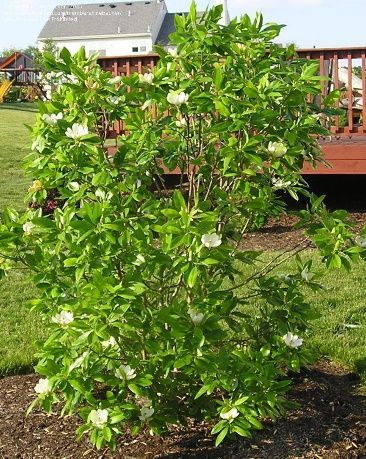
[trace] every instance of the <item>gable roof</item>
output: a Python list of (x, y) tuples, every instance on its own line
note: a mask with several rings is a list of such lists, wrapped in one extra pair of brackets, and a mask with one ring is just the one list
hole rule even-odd
[(18, 68), (19, 66), (20, 65), (28, 68), (33, 66), (33, 59), (29, 56), (21, 52), (14, 52), (9, 56), (2, 58), (0, 58), (0, 69), (11, 68)]
[(62, 5), (55, 7), (50, 17), (40, 33), (37, 39), (56, 38), (112, 36), (120, 36), (132, 34), (151, 34), (154, 38), (158, 35), (163, 17), (167, 12), (166, 6), (164, 0), (145, 1), (125, 2), (90, 4), (70, 5)]
[(169, 43), (169, 35), (174, 32), (175, 32), (175, 23), (174, 18), (177, 13), (167, 13), (165, 16), (164, 20), (157, 38), (156, 40), (156, 44), (160, 44), (164, 45)]

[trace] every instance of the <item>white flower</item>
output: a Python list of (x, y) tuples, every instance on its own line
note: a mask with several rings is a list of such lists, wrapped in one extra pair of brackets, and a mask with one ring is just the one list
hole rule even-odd
[(36, 226), (31, 222), (25, 222), (22, 227), (25, 235), (28, 236), (30, 236), (32, 233), (32, 229)]
[(287, 147), (281, 142), (269, 142), (268, 146), (268, 150), (271, 155), (277, 158), (282, 156), (286, 154), (287, 150)]
[(188, 99), (189, 99), (189, 95), (183, 92), (177, 93), (179, 92), (171, 91), (170, 91), (167, 96), (167, 100), (170, 104), (178, 106), (180, 106), (187, 103)]
[(220, 417), (225, 420), (229, 420), (229, 421), (234, 419), (239, 416), (239, 413), (237, 409), (236, 408), (232, 408), (232, 409), (226, 412), (222, 412), (220, 413)]
[(39, 379), (38, 383), (35, 385), (34, 390), (37, 394), (43, 395), (48, 394), (51, 390), (51, 388), (49, 380), (47, 378), (45, 379)]
[(115, 376), (122, 379), (130, 380), (135, 378), (136, 377), (136, 373), (134, 369), (133, 369), (128, 365), (121, 365), (115, 372)]
[(44, 138), (40, 136), (38, 136), (34, 141), (32, 144), (31, 149), (32, 151), (36, 150), (41, 153), (44, 149), (46, 144), (46, 142)]
[(92, 410), (89, 415), (89, 420), (95, 428), (101, 429), (107, 424), (108, 418), (108, 410), (106, 409), (99, 409), (97, 410)]
[(67, 129), (65, 133), (67, 137), (74, 139), (78, 139), (83, 136), (87, 134), (88, 134), (88, 128), (86, 125), (82, 125), (77, 123), (74, 123), (70, 129), (70, 127), (68, 128)]
[(307, 282), (311, 280), (313, 278), (314, 274), (310, 272), (305, 269), (301, 272), (301, 276), (303, 280)]
[(175, 123), (178, 128), (182, 128), (187, 126), (187, 122), (185, 118), (177, 119)]
[(147, 99), (144, 103), (141, 108), (143, 111), (150, 107), (153, 104), (153, 100), (151, 99)]
[(69, 183), (69, 187), (71, 191), (75, 191), (75, 192), (79, 191), (80, 187), (79, 183), (75, 181)]
[(42, 117), (42, 118), (45, 123), (53, 126), (57, 124), (57, 121), (63, 118), (63, 114), (61, 112), (57, 114), (52, 113), (51, 115), (45, 114)]
[(140, 266), (146, 262), (146, 261), (145, 257), (141, 254), (139, 254), (136, 256), (136, 260), (132, 263), (135, 264), (133, 265)]
[(104, 348), (111, 347), (113, 347), (117, 345), (117, 343), (116, 339), (112, 336), (107, 340), (101, 342), (101, 343)]
[(212, 248), (220, 246), (222, 242), (221, 238), (217, 233), (213, 233), (211, 234), (206, 234), (201, 237), (201, 241), (204, 246), (210, 248)]
[(62, 310), (64, 311), (62, 311), (54, 316), (53, 316), (51, 320), (55, 323), (61, 325), (67, 325), (73, 322), (74, 318), (73, 313), (68, 311)]
[(290, 332), (287, 333), (287, 334), (282, 337), (282, 338), (285, 342), (286, 345), (291, 348), (297, 348), (301, 346), (303, 342), (303, 339), (302, 339)]
[(109, 103), (116, 105), (120, 102), (120, 97), (116, 96), (109, 96), (107, 99)]
[(141, 187), (142, 183), (143, 182), (139, 179), (137, 179), (135, 183), (136, 187), (137, 188)]
[(140, 410), (140, 414), (139, 418), (141, 421), (145, 421), (151, 417), (154, 413), (154, 408), (144, 407), (143, 406)]
[(356, 236), (355, 241), (356, 245), (362, 248), (366, 248), (366, 238), (364, 238), (360, 236)]
[(140, 83), (143, 83), (150, 84), (151, 86), (152, 82), (153, 84), (154, 74), (150, 73), (145, 73), (143, 74), (139, 74), (139, 79)]
[(194, 325), (198, 325), (202, 322), (204, 318), (204, 314), (196, 311), (193, 309), (189, 308), (188, 311), (188, 313)]
[(272, 178), (271, 183), (272, 181), (273, 187), (273, 188), (278, 189), (282, 189), (286, 188), (292, 184), (292, 182), (290, 181), (284, 181), (280, 178)]
[(177, 56), (177, 48), (170, 48), (167, 50), (170, 55), (174, 58), (178, 57)]

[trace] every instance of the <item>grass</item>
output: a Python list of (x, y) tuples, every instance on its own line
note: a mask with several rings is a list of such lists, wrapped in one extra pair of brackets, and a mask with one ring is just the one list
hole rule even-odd
[[(306, 339), (307, 344), (323, 356), (366, 375), (366, 304), (364, 290), (366, 267), (365, 263), (357, 263), (350, 274), (340, 271), (333, 271), (327, 274), (323, 280), (324, 290), (316, 293), (309, 291), (309, 299), (323, 315), (314, 323), (313, 333)], [(39, 316), (28, 311), (24, 303), (36, 293), (26, 278), (24, 271), (14, 271), (6, 280), (0, 283), (0, 375), (23, 371), (33, 364), (34, 340), (41, 338), (45, 333)], [(4, 105), (0, 107), (0, 158), (2, 166), (0, 170), (0, 211), (6, 205), (11, 205), (19, 209), (24, 208), (23, 195), (30, 181), (25, 177), (21, 167), (22, 160), (29, 149), (30, 142), (28, 132), (23, 123), (32, 124), (35, 115), (33, 112), (10, 108)], [(294, 262), (289, 262), (277, 269), (279, 273), (289, 273), (295, 269)], [(310, 252), (306, 255), (315, 259), (315, 269), (324, 269), (316, 255)], [(274, 254), (265, 254), (263, 259), (268, 260)]]
[(36, 102), (17, 102), (9, 103), (5, 102), (5, 103), (0, 104), (0, 110), (16, 110), (25, 112), (27, 111), (36, 112), (38, 111), (37, 104)]
[[(320, 279), (319, 283), (323, 286), (322, 290), (314, 292), (306, 288), (306, 298), (316, 309), (322, 316), (312, 323), (312, 329), (305, 341), (308, 346), (320, 357), (324, 357), (360, 373), (366, 381), (366, 313), (365, 290), (364, 284), (366, 272), (366, 265), (362, 261), (353, 265), (353, 270), (349, 274), (343, 270), (334, 270), (327, 272), (325, 276)], [(309, 251), (304, 255), (304, 259), (312, 258), (314, 272), (324, 272), (325, 268), (316, 252)], [(297, 272), (294, 260), (287, 262), (275, 270), (274, 274), (286, 275)], [(262, 260), (266, 263), (272, 259), (273, 254), (263, 254)], [(255, 313), (257, 305), (254, 301), (250, 307), (250, 311)]]
[(27, 279), (25, 271), (13, 270), (5, 281), (0, 281), (0, 327), (1, 331), (0, 338), (0, 376), (3, 375), (23, 372), (29, 370), (34, 362), (33, 356), (35, 351), (34, 342), (44, 336), (44, 332), (39, 315), (30, 312), (26, 306), (26, 301), (34, 297), (35, 290)]
[[(0, 177), (0, 210), (7, 206), (11, 206), (19, 210), (24, 209), (24, 205), (23, 198), (31, 180), (25, 176), (21, 165), (24, 157), (29, 151), (31, 142), (29, 132), (24, 124), (32, 124), (35, 119), (35, 115), (34, 111), (24, 111), (17, 109), (4, 108), (11, 104), (0, 104), (0, 162), (1, 166)], [(14, 104), (17, 108), (20, 104)]]
[[(42, 336), (43, 330), (40, 324), (40, 318), (36, 314), (30, 313), (26, 306), (26, 301), (34, 296), (35, 292), (27, 278), (27, 273), (22, 270), (15, 270), (5, 280), (0, 282), (0, 375), (22, 371), (30, 367), (33, 362), (34, 347), (33, 342)], [(25, 192), (31, 180), (25, 177), (24, 172), (21, 166), (24, 156), (29, 152), (30, 140), (29, 132), (24, 124), (33, 124), (35, 117), (34, 111), (29, 111), (29, 104), (0, 104), (0, 160), (1, 164), (0, 175), (0, 211), (7, 206), (15, 207), (18, 211), (24, 209), (25, 205), (23, 199)], [(25, 111), (19, 107), (26, 107)]]

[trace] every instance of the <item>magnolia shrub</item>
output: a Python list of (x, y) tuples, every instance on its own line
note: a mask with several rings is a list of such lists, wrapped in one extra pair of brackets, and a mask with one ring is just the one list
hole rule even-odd
[[(98, 67), (95, 56), (86, 57), (83, 48), (74, 57), (64, 48), (57, 60), (51, 55), (45, 56), (48, 69), (64, 77), (49, 101), (38, 104), (40, 112), (32, 132), (32, 152), (26, 160), (27, 172), (34, 180), (26, 196), (30, 206), (21, 216), (9, 208), (2, 213), (0, 239), (4, 273), (11, 259), (27, 265), (40, 294), (31, 306), (40, 312), (49, 328), (49, 338), (39, 346), (37, 372), (42, 376), (35, 388), (38, 403), (50, 411), (54, 403), (62, 404), (62, 414), (78, 413), (83, 421), (77, 435), (88, 434), (93, 445), (115, 447), (117, 437), (125, 432), (135, 435), (143, 428), (160, 435), (172, 424), (185, 424), (188, 418), (211, 422), (217, 445), (233, 433), (249, 438), (251, 430), (261, 428), (260, 418), (281, 416), (288, 405), (284, 395), (291, 383), (285, 375), (310, 359), (305, 345), (308, 322), (316, 316), (304, 296), (303, 287), (319, 288), (311, 274), (311, 263), (298, 260), (298, 270), (285, 276), (276, 275), (273, 268), (290, 254), (274, 255), (271, 262), (264, 265), (259, 253), (247, 249), (247, 230), (269, 214), (284, 212), (280, 192), (296, 196), (306, 188), (299, 174), (305, 159), (315, 161), (320, 157), (315, 135), (325, 133), (307, 97), (319, 94), (318, 64), (297, 59), (293, 48), (281, 47), (273, 43), (282, 26), (264, 25), (259, 14), (253, 22), (246, 15), (224, 27), (220, 25), (221, 7), (212, 8), (198, 18), (194, 3), (188, 17), (176, 16), (176, 32), (170, 36), (176, 52), (157, 47), (160, 61), (153, 71), (116, 78)], [(339, 266), (363, 248), (350, 246), (348, 227), (341, 212), (329, 216), (317, 199), (310, 210), (300, 214), (329, 266)], [(108, 155), (108, 132), (122, 119), (127, 133), (118, 138), (116, 155)], [(168, 188), (163, 168), (181, 170), (180, 182)], [(45, 213), (42, 209), (51, 193), (57, 204)]]

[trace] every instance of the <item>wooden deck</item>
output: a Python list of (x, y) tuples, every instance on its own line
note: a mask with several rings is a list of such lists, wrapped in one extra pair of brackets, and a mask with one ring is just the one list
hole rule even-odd
[[(329, 162), (329, 167), (321, 164), (314, 170), (309, 163), (303, 169), (302, 174), (307, 175), (366, 175), (366, 95), (366, 47), (350, 47), (346, 48), (323, 48), (301, 49), (297, 50), (299, 57), (312, 60), (317, 60), (319, 64), (319, 74), (328, 78), (321, 83), (321, 91), (318, 98), (319, 105), (329, 92), (334, 89), (341, 89), (341, 99), (334, 105), (343, 110), (343, 116), (332, 117), (330, 129), (331, 133), (329, 137), (319, 139), (325, 161)], [(142, 73), (155, 67), (159, 57), (155, 53), (143, 56), (105, 57), (99, 59), (99, 63), (103, 69), (111, 72), (114, 76), (121, 75), (129, 75), (135, 72)], [(111, 130), (110, 137), (114, 138), (123, 132), (123, 122), (117, 122)], [(171, 171), (170, 173), (179, 173), (179, 171)]]

